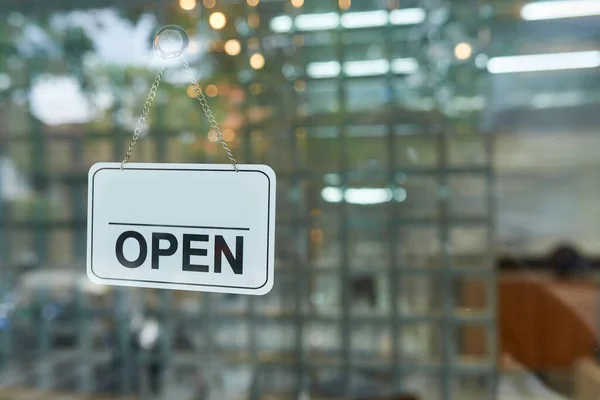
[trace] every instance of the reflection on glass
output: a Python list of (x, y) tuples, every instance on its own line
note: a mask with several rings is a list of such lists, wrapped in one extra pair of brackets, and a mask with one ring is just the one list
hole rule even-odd
[[(498, 399), (553, 398), (552, 387), (570, 399), (575, 393), (549, 379), (554, 373), (582, 383), (582, 370), (597, 374), (597, 290), (594, 279), (600, 248), (597, 113), (600, 96), (597, 2), (589, 0), (475, 3), (406, 1), (213, 1), (175, 0), (158, 4), (45, 2), (41, 11), (28, 2), (4, 2), (0, 7), (0, 150), (0, 387), (14, 397), (84, 396), (242, 399), (385, 398), (402, 392), (428, 399), (491, 399), (498, 381)], [(182, 26), (191, 37), (187, 59), (238, 162), (269, 164), (277, 173), (276, 277), (273, 291), (262, 298), (90, 285), (85, 276), (87, 171), (94, 162), (121, 160), (159, 65), (150, 45), (154, 32), (168, 21)], [(131, 161), (140, 162), (229, 163), (198, 103), (178, 60), (169, 63)], [(570, 368), (585, 357), (587, 368)]]

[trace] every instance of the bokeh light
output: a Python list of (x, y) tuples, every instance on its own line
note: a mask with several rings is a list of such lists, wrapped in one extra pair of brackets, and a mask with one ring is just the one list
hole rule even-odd
[(219, 91), (216, 85), (211, 84), (206, 87), (206, 92), (207, 96), (211, 97), (215, 97), (218, 95)]
[(461, 60), (465, 60), (471, 57), (472, 52), (472, 48), (471, 45), (465, 42), (461, 42), (463, 43), (460, 43), (455, 46), (454, 53), (457, 59)]
[(235, 39), (231, 39), (226, 42), (224, 46), (225, 52), (229, 55), (234, 56), (239, 54), (241, 50), (241, 45), (239, 41)]
[(179, 4), (181, 9), (188, 11), (192, 10), (196, 8), (196, 0), (180, 0)]
[(265, 60), (263, 55), (259, 53), (254, 53), (250, 58), (250, 66), (254, 69), (261, 69), (263, 68), (265, 64)]
[(214, 29), (219, 30), (224, 28), (227, 22), (226, 16), (221, 12), (215, 12), (211, 14), (209, 18), (209, 22), (210, 26)]

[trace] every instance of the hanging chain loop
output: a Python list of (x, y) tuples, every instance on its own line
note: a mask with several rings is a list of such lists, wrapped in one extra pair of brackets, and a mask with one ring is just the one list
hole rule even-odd
[[(218, 140), (225, 151), (228, 158), (232, 164), (236, 172), (238, 172), (238, 166), (232, 152), (224, 138), (219, 126), (209, 105), (207, 100), (202, 91), (200, 86), (194, 77), (188, 62), (184, 59), (183, 65), (193, 87), (195, 95), (201, 106), (205, 115), (208, 120), (212, 130), (216, 133)], [(140, 135), (144, 128), (161, 80), (165, 68), (163, 64), (160, 68), (155, 78), (143, 108), (142, 113), (138, 120), (133, 136), (126, 152), (125, 157), (121, 163), (121, 170), (130, 159), (134, 148), (138, 140)]]
[(125, 163), (129, 162), (134, 148), (140, 135), (144, 128), (151, 108), (159, 86), (165, 67), (163, 64), (159, 69), (150, 90), (143, 107), (142, 113), (137, 122), (137, 124), (133, 135), (125, 155), (125, 157), (121, 163), (121, 171), (123, 168)]
[[(187, 48), (189, 44), (189, 39), (184, 29), (175, 25), (169, 25), (160, 29), (156, 34), (154, 40), (154, 49), (157, 55), (165, 60), (181, 56)], [(231, 162), (236, 172), (239, 172), (237, 162), (234, 157), (222, 134), (217, 122), (203, 93), (200, 86), (194, 77), (192, 70), (187, 62), (184, 58), (183, 65), (188, 76), (193, 86), (195, 96), (200, 103), (212, 129), (216, 134), (220, 143), (225, 151), (228, 158)], [(134, 148), (141, 133), (144, 128), (161, 80), (165, 68), (164, 63), (160, 68), (155, 78), (143, 107), (142, 113), (138, 120), (133, 136), (126, 152), (125, 157), (121, 163), (121, 170), (130, 159)], [(180, 37), (181, 43), (178, 49), (174, 51), (168, 51), (161, 46), (160, 35), (166, 32), (174, 33)]]
[(186, 59), (184, 60), (183, 65), (189, 78), (194, 90), (195, 96), (201, 105), (213, 131), (216, 133), (218, 140), (225, 151), (228, 158), (233, 165), (236, 172), (238, 172), (237, 162), (233, 155), (233, 154), (224, 138), (217, 122), (204, 95), (200, 86), (194, 77), (193, 73)]

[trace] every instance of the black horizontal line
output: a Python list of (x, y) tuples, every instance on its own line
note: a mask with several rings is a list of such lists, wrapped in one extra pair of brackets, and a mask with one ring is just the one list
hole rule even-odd
[(109, 222), (109, 225), (130, 226), (158, 227), (182, 228), (205, 229), (226, 230), (247, 231), (251, 230), (249, 228), (229, 227), (204, 226), (177, 225), (152, 224), (136, 223), (129, 223)]

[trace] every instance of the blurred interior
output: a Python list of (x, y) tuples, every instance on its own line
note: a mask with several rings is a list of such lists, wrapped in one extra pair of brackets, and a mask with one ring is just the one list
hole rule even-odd
[[(600, 264), (599, 196), (600, 104), (600, 0), (515, 1), (511, 0), (1, 0), (0, 15), (0, 399), (240, 399), (597, 400), (600, 396), (598, 268)], [(278, 174), (275, 288), (263, 297), (110, 287), (91, 284), (85, 275), (87, 171), (94, 162), (122, 160), (160, 62), (152, 50), (154, 33), (164, 24), (182, 25), (191, 39), (185, 56), (214, 111), (224, 137), (239, 162), (269, 164)], [(145, 129), (131, 158), (138, 162), (229, 163), (195, 96), (180, 59), (169, 60)]]

